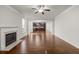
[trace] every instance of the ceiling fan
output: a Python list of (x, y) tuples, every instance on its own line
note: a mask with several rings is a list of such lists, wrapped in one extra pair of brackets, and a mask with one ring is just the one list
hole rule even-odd
[(35, 11), (35, 15), (36, 14), (40, 12), (44, 15), (45, 13), (43, 12), (48, 11), (52, 11), (50, 9), (44, 8), (47, 6), (43, 5), (38, 5), (37, 8), (31, 8)]

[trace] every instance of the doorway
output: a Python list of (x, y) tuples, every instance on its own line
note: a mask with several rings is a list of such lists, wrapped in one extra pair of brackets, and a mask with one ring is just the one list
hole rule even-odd
[(46, 23), (44, 22), (33, 22), (33, 32), (40, 32), (41, 31), (46, 32)]

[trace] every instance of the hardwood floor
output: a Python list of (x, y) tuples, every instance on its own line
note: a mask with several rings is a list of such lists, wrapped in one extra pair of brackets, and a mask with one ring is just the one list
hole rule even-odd
[(32, 32), (34, 33), (30, 33), (27, 37), (23, 38), (21, 43), (20, 43), (15, 47), (13, 49), (9, 51), (3, 52), (4, 51), (0, 52), (2, 54), (75, 54), (79, 53), (79, 49), (77, 49), (77, 48), (73, 46), (61, 39), (55, 36), (48, 32)]

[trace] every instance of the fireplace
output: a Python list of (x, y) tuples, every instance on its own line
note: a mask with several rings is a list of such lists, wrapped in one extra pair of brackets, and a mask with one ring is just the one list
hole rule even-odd
[(5, 34), (5, 46), (7, 46), (11, 44), (16, 41), (16, 34), (18, 33), (15, 32), (11, 33)]
[(0, 27), (0, 51), (9, 51), (14, 47), (21, 42), (20, 37), (19, 33), (20, 35), (19, 31), (19, 27)]

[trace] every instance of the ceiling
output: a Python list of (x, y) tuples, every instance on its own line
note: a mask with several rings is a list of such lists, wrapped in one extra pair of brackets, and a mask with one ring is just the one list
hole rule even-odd
[[(40, 16), (43, 17), (41, 16), (45, 17), (49, 17), (49, 16), (54, 17), (58, 15), (65, 10), (70, 7), (72, 6), (70, 5), (46, 5), (46, 8), (51, 9), (51, 11), (47, 12), (46, 11), (44, 16), (41, 14), (42, 13), (34, 14), (34, 10), (32, 10), (32, 8), (36, 8), (38, 6), (34, 5), (12, 5), (10, 6), (14, 8), (22, 14), (24, 15), (28, 14), (29, 15), (33, 15), (34, 16), (35, 15), (36, 17)], [(53, 16), (51, 16), (51, 15), (52, 15)]]

